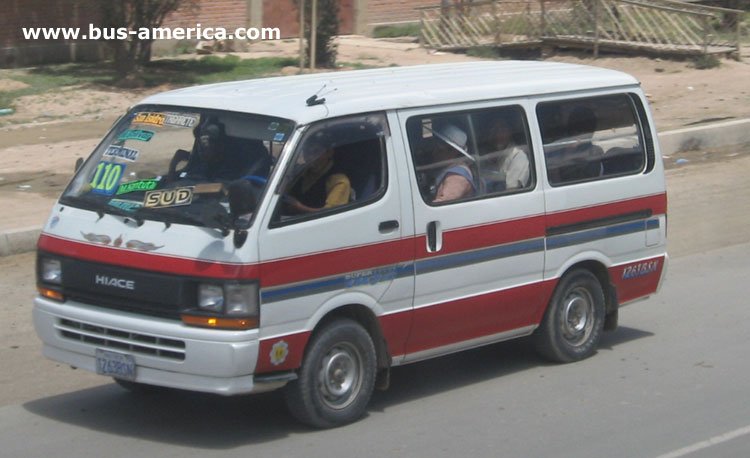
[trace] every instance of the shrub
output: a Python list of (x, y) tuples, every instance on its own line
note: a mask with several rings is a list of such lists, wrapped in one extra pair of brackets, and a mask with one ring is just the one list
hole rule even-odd
[(693, 64), (696, 69), (709, 69), (719, 67), (721, 64), (720, 60), (714, 55), (704, 54), (697, 57), (693, 60)]
[[(337, 46), (334, 40), (339, 31), (339, 8), (337, 0), (318, 0), (317, 5), (317, 14), (318, 18), (316, 30), (315, 67), (334, 68), (336, 63), (337, 50)], [(306, 40), (305, 55), (305, 64), (309, 66), (310, 58), (310, 48), (312, 4), (312, 0), (305, 0), (305, 15), (304, 36)], [(294, 0), (298, 11), (299, 11), (299, 0)]]

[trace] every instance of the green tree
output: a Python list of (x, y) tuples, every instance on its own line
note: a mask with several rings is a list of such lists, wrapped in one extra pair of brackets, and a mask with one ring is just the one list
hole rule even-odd
[[(168, 15), (183, 6), (194, 6), (196, 0), (96, 0), (101, 13), (103, 27), (111, 38), (114, 31), (118, 29), (137, 30), (144, 28), (150, 29), (161, 26)], [(150, 61), (153, 38), (147, 39), (131, 35), (127, 40), (111, 39), (107, 42), (114, 50), (114, 67), (122, 81), (141, 73), (144, 65)]]
[[(337, 0), (317, 0), (317, 15), (318, 17), (316, 31), (315, 63), (316, 67), (330, 68), (334, 68), (336, 63), (337, 49), (337, 45), (334, 40), (339, 32), (339, 6)], [(306, 65), (309, 65), (310, 59), (310, 48), (312, 5), (312, 0), (305, 0), (304, 6), (305, 8), (304, 16), (305, 20), (304, 31), (304, 36), (307, 43), (305, 49), (305, 59)], [(294, 0), (298, 11), (300, 0)]]

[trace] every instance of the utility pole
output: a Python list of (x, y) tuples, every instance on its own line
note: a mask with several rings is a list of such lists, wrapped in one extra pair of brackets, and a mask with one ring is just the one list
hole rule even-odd
[(300, 12), (299, 23), (299, 60), (300, 74), (304, 71), (305, 66), (304, 39), (305, 37), (304, 32), (305, 28), (304, 24), (305, 24), (304, 20), (305, 0), (299, 0), (299, 8)]
[(312, 0), (311, 25), (310, 53), (310, 69), (314, 71), (316, 64), (316, 43), (317, 39), (316, 35), (317, 25), (317, 0)]

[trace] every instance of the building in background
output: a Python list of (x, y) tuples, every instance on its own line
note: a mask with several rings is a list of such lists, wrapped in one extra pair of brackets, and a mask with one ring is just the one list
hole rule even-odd
[[(3, 12), (0, 16), (0, 67), (26, 66), (43, 63), (55, 63), (75, 61), (95, 61), (104, 59), (108, 54), (108, 48), (104, 42), (65, 39), (61, 37), (55, 40), (25, 40), (21, 27), (77, 27), (87, 30), (90, 23), (96, 25), (100, 23), (95, 0), (3, 0)], [(283, 38), (298, 36), (298, 12), (293, 0), (197, 0), (194, 7), (181, 9), (167, 18), (164, 27), (194, 27), (198, 22), (204, 27), (220, 26), (229, 29), (240, 27), (278, 27)], [(339, 0), (340, 34), (369, 34), (375, 25), (418, 21), (419, 15), (415, 8), (440, 4), (440, 0)]]

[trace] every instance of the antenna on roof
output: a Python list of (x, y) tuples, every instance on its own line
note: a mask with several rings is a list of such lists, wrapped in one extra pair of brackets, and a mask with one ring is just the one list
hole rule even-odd
[(318, 98), (317, 93), (306, 99), (306, 102), (307, 106), (313, 106), (317, 105), (324, 104), (326, 100), (325, 98)]
[(322, 87), (314, 94), (308, 98), (307, 97), (306, 102), (307, 106), (313, 106), (323, 104), (325, 103), (325, 98), (318, 98), (318, 94), (326, 87), (327, 83), (324, 83)]
[[(315, 94), (306, 99), (307, 106), (312, 106), (324, 104), (326, 101), (325, 97), (319, 99), (318, 95), (326, 88), (327, 84), (326, 82)], [(328, 93), (332, 92), (336, 90), (336, 87), (330, 91), (326, 92)]]

